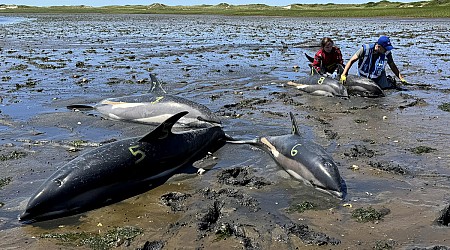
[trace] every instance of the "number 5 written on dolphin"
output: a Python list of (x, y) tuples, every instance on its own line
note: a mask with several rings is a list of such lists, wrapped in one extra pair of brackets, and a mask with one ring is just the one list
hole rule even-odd
[(135, 162), (135, 164), (137, 164), (144, 159), (146, 155), (145, 152), (144, 152), (137, 148), (140, 146), (136, 145), (134, 146), (129, 147), (129, 151), (131, 152), (133, 156), (139, 156), (139, 160), (138, 158)]

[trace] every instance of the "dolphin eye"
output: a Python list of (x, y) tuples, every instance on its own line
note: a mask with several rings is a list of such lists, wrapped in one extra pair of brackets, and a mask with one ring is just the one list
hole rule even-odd
[(57, 186), (61, 186), (62, 185), (62, 181), (59, 179), (55, 179), (54, 182), (55, 182)]

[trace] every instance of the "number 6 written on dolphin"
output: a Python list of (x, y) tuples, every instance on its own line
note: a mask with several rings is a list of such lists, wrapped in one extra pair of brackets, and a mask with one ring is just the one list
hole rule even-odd
[(301, 146), (301, 144), (297, 144), (293, 146), (291, 150), (291, 156), (293, 156), (297, 155), (298, 151), (299, 150), (295, 149), (297, 146)]

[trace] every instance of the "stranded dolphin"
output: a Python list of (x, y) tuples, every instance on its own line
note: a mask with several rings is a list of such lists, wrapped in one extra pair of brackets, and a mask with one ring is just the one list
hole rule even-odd
[(372, 80), (365, 77), (354, 75), (348, 75), (347, 78), (345, 85), (350, 95), (366, 97), (384, 97), (385, 95), (384, 91)]
[(333, 195), (342, 198), (346, 192), (345, 184), (341, 177), (337, 166), (331, 156), (319, 145), (312, 141), (301, 137), (294, 117), (292, 113), (290, 113), (292, 124), (292, 134), (277, 136), (262, 137), (254, 140), (242, 141), (226, 141), (230, 143), (245, 144), (250, 144), (262, 149), (270, 154), (275, 161), (294, 178), (303, 181), (305, 184), (314, 186), (317, 189)]
[[(383, 90), (372, 80), (364, 77), (353, 75), (348, 75), (347, 80), (345, 86), (349, 95), (355, 96), (370, 97), (384, 97), (385, 95)], [(306, 58), (307, 57), (308, 61), (312, 63), (314, 60), (314, 58), (305, 53)], [(329, 78), (338, 84), (341, 83), (337, 80), (333, 79)]]
[[(206, 127), (212, 124), (221, 124), (220, 119), (209, 109), (205, 106), (181, 97), (166, 94), (155, 77), (151, 73), (152, 83), (151, 93), (142, 94), (138, 95), (134, 95), (105, 99), (94, 105), (77, 104), (70, 105), (66, 108), (78, 110), (96, 110), (106, 117), (115, 120), (121, 120), (147, 124), (159, 124), (173, 115), (182, 111), (188, 111), (189, 113), (178, 121), (176, 125), (184, 127)], [(164, 92), (153, 91), (158, 84)]]
[(298, 89), (306, 92), (313, 95), (327, 96), (348, 97), (347, 89), (341, 84), (337, 81), (331, 78), (326, 77), (318, 74), (314, 74), (307, 77), (300, 78), (294, 82), (290, 81), (286, 84), (294, 86)]
[(129, 138), (104, 145), (77, 157), (66, 164), (49, 177), (31, 198), (25, 210), (20, 216), (19, 220), (25, 223), (29, 223), (63, 217), (80, 213), (111, 204), (149, 190), (156, 184), (161, 184), (160, 180), (169, 178), (177, 169), (203, 157), (209, 151), (213, 151), (224, 145), (227, 138), (220, 125), (177, 133), (171, 131), (174, 124), (188, 112), (181, 112), (171, 117), (145, 136)]

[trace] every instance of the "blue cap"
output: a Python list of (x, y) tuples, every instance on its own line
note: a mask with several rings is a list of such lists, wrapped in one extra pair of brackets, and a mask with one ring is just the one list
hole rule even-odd
[(391, 49), (395, 49), (394, 48), (391, 44), (389, 37), (385, 36), (381, 36), (376, 43), (380, 45), (388, 51), (393, 50)]

